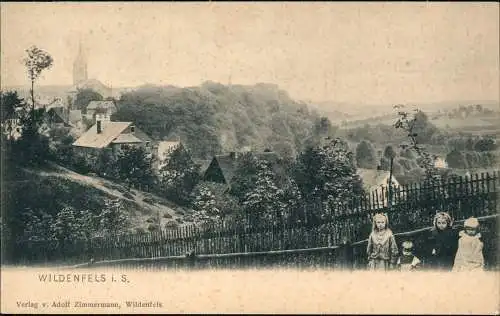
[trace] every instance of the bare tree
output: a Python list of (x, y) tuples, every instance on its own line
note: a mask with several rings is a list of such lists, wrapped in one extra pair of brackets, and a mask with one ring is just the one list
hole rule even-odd
[(426, 180), (433, 182), (438, 176), (438, 172), (434, 164), (435, 156), (429, 153), (419, 141), (418, 134), (415, 130), (418, 123), (421, 118), (418, 114), (422, 112), (418, 109), (414, 109), (415, 114), (411, 115), (411, 114), (403, 110), (404, 106), (402, 105), (395, 105), (394, 108), (398, 110), (398, 115), (399, 117), (394, 126), (397, 129), (401, 129), (407, 132), (407, 135), (409, 140), (409, 144), (402, 144), (399, 146), (403, 149), (413, 149), (417, 153), (418, 157), (417, 161), (418, 165), (426, 171)]
[(34, 118), (35, 114), (34, 82), (39, 78), (43, 70), (50, 68), (53, 64), (53, 60), (52, 56), (43, 50), (35, 46), (32, 46), (26, 50), (27, 56), (23, 61), (27, 69), (28, 75), (31, 82), (31, 87), (32, 111), (32, 117), (33, 123), (35, 120)]

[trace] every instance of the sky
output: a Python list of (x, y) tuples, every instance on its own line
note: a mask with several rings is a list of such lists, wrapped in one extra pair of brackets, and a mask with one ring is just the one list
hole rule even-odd
[(72, 81), (72, 66), (81, 36), (87, 56), (89, 76), (113, 87), (131, 87), (147, 83), (194, 86), (208, 80), (226, 84), (230, 81), (234, 84), (274, 83), (298, 100), (333, 101), (363, 104), (377, 104), (417, 102), (437, 102), (453, 100), (499, 100), (499, 3), (414, 3), (392, 2), (388, 3), (282, 2), (249, 3), (219, 2), (156, 3), (83, 2), (79, 3), (1, 3), (1, 85), (6, 86), (29, 84), (22, 61), (26, 47), (35, 45), (49, 52), (54, 57), (55, 65), (44, 73), (38, 85), (70, 85)]

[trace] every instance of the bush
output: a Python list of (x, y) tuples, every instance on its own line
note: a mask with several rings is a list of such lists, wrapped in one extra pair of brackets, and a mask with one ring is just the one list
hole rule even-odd
[(153, 198), (149, 197), (145, 197), (143, 200), (143, 202), (151, 204), (154, 204), (155, 202), (155, 200)]
[(374, 169), (377, 167), (377, 163), (374, 149), (371, 143), (367, 141), (362, 141), (357, 145), (356, 150), (356, 159), (357, 167), (359, 168)]
[(176, 221), (172, 220), (170, 221), (169, 221), (164, 225), (166, 229), (174, 229), (178, 227), (178, 223)]
[(148, 230), (150, 232), (158, 231), (160, 227), (159, 226), (158, 224), (152, 224), (148, 225), (147, 231)]
[(146, 233), (146, 230), (145, 229), (141, 227), (137, 227), (136, 229), (135, 227), (135, 232), (138, 234), (142, 234)]
[(130, 199), (134, 199), (134, 196), (129, 192), (125, 192), (123, 195), (125, 198)]
[(90, 172), (92, 170), (91, 169), (87, 161), (84, 157), (80, 155), (76, 155), (73, 159), (72, 166), (75, 171), (82, 174), (86, 174)]

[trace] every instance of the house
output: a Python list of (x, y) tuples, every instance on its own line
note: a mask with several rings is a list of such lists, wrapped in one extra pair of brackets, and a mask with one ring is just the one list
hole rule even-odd
[[(229, 154), (221, 155), (217, 155), (212, 159), (203, 176), (203, 180), (208, 181), (226, 184), (226, 185), (230, 185), (233, 178), (242, 154), (238, 152), (230, 152)], [(268, 162), (271, 166), (275, 174), (282, 174), (284, 171), (280, 156), (274, 152), (251, 152), (250, 154), (259, 159)]]
[[(357, 173), (360, 177), (363, 183), (363, 187), (366, 192), (370, 195), (376, 194), (378, 196), (374, 197), (379, 201), (381, 207), (387, 206), (387, 202), (388, 198), (387, 196), (390, 173), (389, 171), (382, 170), (368, 169), (358, 168)], [(393, 174), (391, 179), (392, 187), (396, 189), (400, 187), (399, 183)]]
[(117, 109), (113, 101), (90, 101), (86, 109), (86, 114), (87, 118), (93, 120), (96, 114), (100, 114), (111, 117), (110, 116), (117, 111)]
[(434, 161), (434, 166), (435, 168), (444, 169), (448, 168), (448, 164), (447, 164), (446, 160), (440, 157), (436, 157)]
[(82, 116), (81, 110), (70, 110), (69, 115), (69, 122), (71, 125), (76, 127), (82, 124), (83, 117)]
[(51, 128), (65, 127), (69, 127), (71, 126), (69, 120), (69, 111), (67, 108), (58, 106), (56, 107), (55, 106), (48, 108), (49, 109), (45, 112), (45, 116), (44, 120), (48, 127)]
[(199, 173), (202, 178), (210, 165), (210, 163), (213, 161), (209, 159), (208, 160), (204, 159), (193, 159), (193, 161), (199, 168)]
[(99, 154), (102, 149), (111, 149), (113, 153), (117, 152), (126, 146), (139, 146), (152, 153), (152, 139), (146, 134), (139, 129), (131, 122), (122, 122), (99, 121), (79, 137), (73, 144), (75, 148), (86, 155)]
[(79, 90), (92, 90), (99, 94), (104, 98), (112, 97), (113, 93), (112, 89), (104, 84), (100, 81), (96, 79), (89, 79), (81, 78), (79, 82), (73, 85), (67, 92), (70, 96), (73, 102), (75, 101)]
[(20, 118), (22, 114), (23, 110), (21, 107), (17, 107), (11, 115), (7, 118), (5, 120), (2, 124), (2, 131), (6, 136), (9, 139), (17, 140), (21, 135), (22, 127)]

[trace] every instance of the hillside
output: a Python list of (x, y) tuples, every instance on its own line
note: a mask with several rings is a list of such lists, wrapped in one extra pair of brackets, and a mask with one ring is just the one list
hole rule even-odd
[(134, 121), (137, 126), (157, 139), (179, 136), (196, 157), (208, 159), (215, 154), (249, 148), (260, 151), (268, 148), (285, 155), (295, 155), (312, 134), (314, 125), (319, 116), (304, 103), (292, 100), (286, 92), (271, 84), (258, 84), (251, 86), (235, 85), (227, 86), (212, 82), (205, 82), (201, 86), (184, 88), (169, 86), (144, 86), (123, 94), (118, 102), (118, 111), (112, 118), (113, 120)]
[[(484, 134), (498, 135), (500, 123), (500, 110), (498, 102), (492, 101), (478, 101), (460, 102), (446, 102), (427, 104), (418, 104), (415, 106), (408, 106), (405, 110), (410, 111), (417, 108), (423, 111), (429, 116), (430, 122), (443, 131), (468, 133), (481, 135)], [(391, 106), (370, 106), (370, 111), (365, 110), (363, 115), (357, 115), (360, 107), (353, 105), (351, 110), (344, 106), (344, 118), (339, 126), (344, 129), (358, 128), (367, 124), (372, 126), (381, 124), (388, 125), (393, 125), (397, 119), (397, 111)], [(317, 107), (320, 112), (324, 113), (334, 122), (338, 122), (333, 111), (328, 107)], [(477, 110), (477, 106), (481, 106), (481, 110)]]
[(149, 226), (159, 224), (162, 228), (166, 226), (182, 226), (189, 223), (189, 210), (185, 210), (170, 201), (149, 193), (134, 189), (129, 190), (124, 186), (96, 176), (87, 176), (79, 174), (58, 165), (52, 163), (42, 170), (38, 169), (20, 169), (15, 177), (11, 177), (5, 181), (2, 203), (6, 210), (23, 210), (30, 209), (37, 213), (53, 215), (64, 207), (70, 207), (80, 210), (86, 209), (99, 210), (104, 206), (106, 199), (117, 199), (122, 202), (125, 216), (129, 221), (130, 225), (127, 230), (134, 231), (147, 231)]

